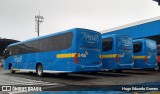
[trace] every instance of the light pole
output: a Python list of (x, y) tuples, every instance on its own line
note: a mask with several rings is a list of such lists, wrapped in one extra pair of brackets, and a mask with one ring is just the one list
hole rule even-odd
[(36, 23), (35, 29), (35, 33), (36, 31), (39, 37), (39, 35), (40, 31), (39, 33), (39, 28), (40, 22), (41, 24), (44, 20), (43, 16), (40, 16), (40, 11), (38, 16), (37, 14), (35, 17), (35, 25)]

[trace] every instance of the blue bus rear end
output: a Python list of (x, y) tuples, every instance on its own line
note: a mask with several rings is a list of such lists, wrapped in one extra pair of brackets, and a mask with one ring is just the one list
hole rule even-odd
[(133, 68), (133, 64), (134, 65), (132, 57), (133, 53), (133, 46), (131, 37), (130, 37), (123, 35), (118, 35), (115, 34), (111, 35), (105, 35), (107, 36), (103, 35), (102, 38), (102, 44), (103, 48), (101, 49), (103, 49), (102, 56), (103, 60), (102, 58), (102, 67), (103, 69), (112, 70), (120, 70)]
[(101, 53), (101, 34), (98, 32), (86, 29), (76, 28), (75, 29), (71, 29), (66, 31), (37, 38), (13, 44), (7, 47), (5, 55), (6, 61), (5, 59), (5, 64), (4, 69), (7, 70), (18, 71), (22, 71), (37, 72), (37, 68), (41, 67), (43, 73), (62, 73), (79, 72), (92, 71), (96, 71), (100, 70), (102, 66), (100, 57), (99, 57)]
[(155, 41), (153, 40), (147, 39), (143, 38), (145, 39), (141, 39), (133, 40), (134, 50), (134, 54), (133, 59), (134, 57), (134, 64), (135, 62), (134, 67), (134, 68), (138, 68), (142, 69), (149, 68), (157, 68), (157, 45)]
[(101, 34), (98, 32), (82, 29), (84, 30), (79, 30), (76, 35), (77, 35), (76, 40), (77, 40), (75, 44), (77, 44), (75, 48), (77, 49), (73, 50), (76, 54), (77, 53), (73, 59), (74, 59), (73, 62), (74, 60), (73, 70), (74, 70), (78, 71), (77, 70), (82, 72), (83, 71), (99, 71), (102, 67), (102, 65), (101, 58), (100, 58), (102, 45), (101, 40)]

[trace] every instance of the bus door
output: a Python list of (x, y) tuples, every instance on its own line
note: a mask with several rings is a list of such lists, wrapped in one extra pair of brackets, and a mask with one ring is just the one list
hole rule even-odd
[(114, 61), (114, 57), (113, 59), (114, 56), (113, 55), (114, 45), (113, 47), (114, 43), (114, 39), (116, 38), (112, 37), (107, 37), (109, 38), (104, 38), (102, 41), (102, 52), (103, 50), (102, 55), (102, 59), (103, 57), (102, 62), (102, 68), (104, 69), (108, 69), (112, 68), (113, 63)]
[(126, 36), (117, 36), (117, 47), (116, 45), (117, 50), (116, 48), (118, 56), (117, 62), (122, 66), (125, 65), (123, 66), (133, 63), (132, 54), (133, 56), (133, 50), (132, 39), (130, 37)]
[(146, 60), (147, 64), (152, 65), (156, 65), (157, 63), (156, 56), (157, 58), (157, 46), (155, 41), (150, 40), (146, 40), (146, 44), (147, 48), (146, 46), (147, 59)]
[[(100, 33), (96, 32), (92, 32), (88, 31), (87, 32), (81, 31), (82, 32), (77, 32), (79, 33), (78, 36), (78, 47), (77, 47), (79, 55), (80, 55), (78, 59), (77, 59), (79, 63), (82, 67), (86, 67), (85, 66), (87, 67), (92, 66), (92, 67), (96, 65), (100, 65), (100, 57), (99, 59), (101, 52), (101, 37)], [(75, 61), (76, 63), (76, 60)]]
[(144, 51), (143, 47), (143, 43), (142, 42), (144, 41), (135, 41), (137, 42), (133, 42), (134, 56), (133, 55), (134, 62), (134, 66), (135, 68), (139, 68), (143, 67), (143, 61), (144, 63), (143, 55), (143, 51)]

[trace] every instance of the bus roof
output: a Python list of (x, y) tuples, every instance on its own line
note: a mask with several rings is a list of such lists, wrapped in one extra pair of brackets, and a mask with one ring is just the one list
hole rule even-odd
[[(152, 40), (153, 39), (144, 38), (140, 38), (142, 39), (134, 39), (133, 42), (142, 41), (148, 40)], [(153, 40), (153, 41), (154, 41), (155, 40)]]
[(22, 43), (31, 42), (32, 41), (41, 39), (53, 36), (66, 33), (69, 32), (76, 32), (78, 30), (85, 30), (97, 32), (97, 31), (92, 30), (88, 29), (80, 28), (74, 28), (72, 29), (67, 30), (63, 31), (62, 31), (55, 33), (42, 36), (30, 39), (24, 41), (11, 44), (9, 46), (17, 45)]
[(102, 34), (102, 38), (105, 38), (115, 36), (125, 36), (130, 37), (130, 36), (122, 34), (107, 34), (109, 35), (105, 34)]

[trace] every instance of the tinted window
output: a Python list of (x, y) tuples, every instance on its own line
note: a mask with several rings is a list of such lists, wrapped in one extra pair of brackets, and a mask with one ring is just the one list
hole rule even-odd
[(70, 33), (63, 34), (56, 36), (50, 37), (49, 39), (48, 46), (49, 48), (48, 49), (49, 51), (54, 50), (60, 50), (69, 49), (67, 48), (71, 47), (72, 39), (72, 32), (68, 32)]
[(62, 35), (53, 36), (46, 38), (45, 38), (38, 40), (33, 41), (24, 43), (23, 44), (19, 44), (14, 46), (8, 47), (7, 50), (8, 50), (10, 54), (8, 54), (8, 56), (12, 55), (21, 54), (31, 53), (42, 52), (51, 51), (60, 50), (64, 50), (70, 47), (71, 47), (72, 39), (72, 32), (68, 32), (70, 33), (60, 34)]
[(141, 52), (142, 48), (142, 42), (135, 42), (133, 43), (134, 53), (136, 53)]
[(39, 46), (38, 47), (40, 52), (48, 51), (48, 38), (44, 38), (44, 39), (39, 40)]
[(105, 38), (107, 39), (103, 39), (102, 42), (102, 50), (104, 51), (108, 51), (112, 49), (113, 45), (113, 38)]
[(160, 54), (160, 49), (158, 49), (158, 57)]

